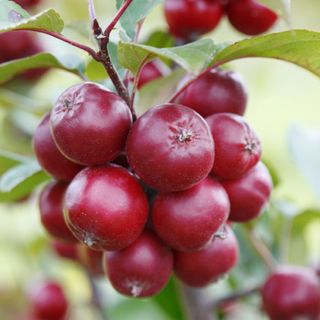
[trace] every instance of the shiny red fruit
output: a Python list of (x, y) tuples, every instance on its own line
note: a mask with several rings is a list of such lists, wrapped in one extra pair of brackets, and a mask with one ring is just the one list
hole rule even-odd
[(223, 15), (223, 7), (219, 0), (166, 0), (164, 6), (165, 17), (169, 27), (169, 31), (177, 38), (187, 39), (191, 40), (201, 35), (212, 31), (219, 23)]
[(263, 163), (259, 162), (255, 167), (249, 170), (246, 174), (235, 180), (229, 180), (221, 182), (227, 193), (231, 204), (231, 208), (229, 220), (236, 222), (246, 222), (256, 218), (262, 211), (269, 199), (272, 189), (272, 179), (267, 169)]
[(14, 1), (22, 7), (26, 9), (28, 9), (35, 6), (39, 4), (42, 0), (16, 0)]
[(261, 151), (260, 142), (253, 128), (245, 121), (243, 117), (229, 113), (220, 113), (208, 117), (206, 119), (211, 131), (215, 144), (215, 160), (212, 173), (219, 178), (230, 179), (235, 179), (240, 177), (257, 164), (261, 156)]
[[(0, 35), (1, 50), (0, 51), (0, 63), (8, 62), (12, 60), (24, 58), (28, 56), (34, 55), (39, 53), (43, 51), (43, 49), (37, 37), (36, 37), (30, 32), (23, 31), (14, 31), (2, 33)], [(42, 76), (43, 74), (47, 72), (47, 68), (35, 68), (22, 73), (21, 76), (29, 80), (36, 80)]]
[(213, 236), (228, 218), (230, 206), (227, 195), (221, 184), (210, 177), (188, 190), (172, 193), (161, 193), (157, 195), (154, 201), (152, 209), (152, 218), (154, 230), (165, 243), (176, 250), (185, 251), (197, 250), (205, 246), (211, 240)]
[(319, 281), (314, 271), (311, 269), (305, 267), (291, 266), (281, 266), (267, 279), (262, 289), (262, 294), (263, 306), (266, 312), (272, 320), (286, 320), (305, 319), (316, 320), (320, 314), (320, 290)]
[(55, 282), (49, 281), (38, 283), (37, 287), (32, 288), (30, 295), (30, 300), (31, 306), (34, 316), (35, 316), (42, 320), (62, 320), (66, 316), (68, 308), (68, 302), (63, 290), (61, 286)]
[(135, 241), (142, 231), (147, 220), (148, 208), (148, 202), (143, 190), (138, 182), (126, 169), (116, 166), (110, 166), (86, 168), (77, 175), (68, 187), (65, 198), (65, 217), (69, 227), (77, 238), (82, 242), (93, 249), (102, 250), (120, 250), (128, 246)]
[(205, 178), (212, 168), (214, 159), (214, 143), (207, 124), (201, 116), (191, 109), (177, 104), (165, 104), (153, 108), (148, 111), (136, 121), (131, 130), (128, 137), (126, 150), (130, 166), (141, 179), (152, 188), (167, 192), (183, 190), (191, 187)]
[(114, 159), (120, 153), (124, 146), (132, 121), (131, 113), (125, 102), (116, 94), (107, 90), (100, 85), (93, 83), (87, 82), (72, 86), (61, 94), (51, 113), (51, 127), (54, 139), (58, 147), (62, 154), (71, 160), (80, 164), (87, 165), (95, 165), (104, 164)]
[(106, 252), (104, 255), (104, 264), (106, 268), (108, 277), (112, 285), (118, 292), (127, 296), (138, 297), (148, 297), (157, 294), (167, 283), (172, 272), (173, 266), (173, 256), (171, 250), (164, 245), (151, 231), (144, 231), (136, 241), (124, 250), (110, 253)]
[(78, 246), (78, 254), (80, 262), (92, 276), (100, 276), (104, 275), (103, 265), (102, 263), (103, 255), (103, 251), (99, 251), (93, 250), (85, 246), (82, 245)]
[(230, 0), (226, 7), (226, 12), (229, 20), (232, 25), (239, 31), (245, 34), (250, 35), (258, 35), (263, 33), (269, 30), (273, 26), (279, 16), (272, 10), (266, 6), (254, 0)]
[(138, 88), (141, 89), (145, 84), (158, 78), (163, 77), (169, 74), (169, 68), (160, 61), (158, 60), (154, 60), (150, 62), (149, 62), (145, 65), (143, 67), (141, 71), (138, 83)]
[(176, 251), (174, 254), (174, 270), (177, 277), (190, 286), (197, 287), (202, 287), (210, 284), (216, 281), (220, 277), (231, 270), (237, 264), (239, 253), (238, 242), (231, 228), (226, 225), (225, 230), (224, 238), (216, 237), (204, 248), (201, 250), (193, 252), (180, 252)]
[(44, 170), (55, 178), (59, 180), (70, 181), (83, 167), (76, 163), (72, 162), (61, 154), (56, 145), (52, 137), (50, 129), (50, 114), (48, 113), (42, 120), (38, 126), (35, 132), (33, 139), (33, 146), (35, 154), (39, 163)]
[(64, 241), (71, 242), (78, 242), (74, 236), (67, 226), (64, 219), (63, 210), (63, 204), (65, 192), (68, 184), (61, 182), (51, 182), (44, 188), (40, 195), (39, 202), (40, 214), (41, 222), (44, 227), (49, 234), (54, 237)]
[(51, 242), (51, 245), (54, 251), (59, 257), (68, 259), (73, 260), (78, 260), (78, 245), (75, 243), (70, 243), (59, 241), (55, 239)]
[(247, 103), (247, 89), (242, 76), (238, 73), (232, 71), (220, 70), (212, 70), (192, 83), (187, 89), (182, 92), (177, 99), (176, 102), (191, 108), (198, 112), (201, 116), (206, 117), (216, 113), (227, 112), (243, 115), (245, 111)]

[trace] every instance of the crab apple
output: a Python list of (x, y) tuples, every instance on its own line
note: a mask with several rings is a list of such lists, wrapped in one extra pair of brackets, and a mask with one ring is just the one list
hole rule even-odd
[(104, 275), (103, 264), (102, 266), (103, 251), (99, 251), (93, 250), (83, 245), (79, 245), (78, 248), (78, 254), (80, 263), (87, 269), (89, 273), (95, 276), (99, 276)]
[(166, 65), (159, 60), (153, 60), (144, 65), (141, 71), (140, 76), (138, 82), (138, 88), (141, 89), (145, 84), (158, 78), (163, 77), (169, 74), (170, 70)]
[(168, 24), (170, 33), (174, 35), (175, 37), (183, 39), (193, 39), (203, 34), (210, 32), (218, 25), (224, 13), (223, 6), (220, 2), (220, 0), (166, 0), (164, 4), (164, 11), (166, 20)]
[(173, 193), (161, 193), (157, 195), (153, 203), (152, 212), (152, 218), (154, 230), (165, 243), (176, 250), (183, 251), (189, 251), (201, 249), (211, 240), (213, 236), (228, 218), (230, 206), (227, 194), (219, 182), (215, 181), (212, 177), (208, 177), (197, 185), (187, 190)]
[(56, 145), (52, 137), (50, 129), (50, 113), (47, 113), (38, 126), (35, 132), (33, 139), (33, 147), (38, 161), (42, 168), (48, 173), (57, 179), (67, 181), (71, 180), (83, 167), (76, 163), (72, 162), (61, 154)]
[(56, 255), (62, 258), (64, 258), (77, 261), (79, 257), (78, 256), (78, 245), (75, 243), (69, 243), (53, 239), (51, 243), (51, 246)]
[[(0, 41), (1, 45), (0, 56), (0, 63), (8, 62), (12, 60), (24, 58), (28, 56), (34, 55), (44, 51), (37, 37), (35, 37), (32, 33), (25, 31), (19, 31), (13, 31), (7, 32), (0, 34)], [(36, 80), (42, 76), (43, 74), (47, 72), (48, 68), (35, 68), (29, 70), (22, 73), (21, 76), (27, 80)]]
[[(184, 105), (193, 109), (204, 117), (206, 117), (216, 113), (227, 112), (243, 115), (245, 111), (247, 103), (247, 89), (244, 80), (240, 74), (232, 71), (222, 70), (216, 69), (218, 70), (212, 70), (195, 81), (180, 94), (176, 100), (177, 103)], [(185, 78), (182, 83), (183, 84), (189, 78)]]
[(126, 247), (136, 240), (142, 231), (146, 222), (148, 213), (148, 203), (147, 198), (142, 188), (136, 178), (125, 169), (119, 166), (109, 165), (110, 166), (90, 167), (83, 170), (73, 179), (66, 192), (65, 199), (65, 216), (67, 224), (77, 238), (82, 242), (92, 249), (101, 250), (120, 250)]
[(67, 314), (68, 306), (68, 301), (61, 286), (57, 283), (52, 281), (43, 281), (36, 286), (31, 289), (30, 295), (30, 299), (32, 311), (33, 315), (38, 318), (42, 320), (63, 320)]
[(33, 7), (39, 4), (42, 0), (16, 0), (14, 1), (22, 7), (26, 9)]
[(180, 252), (178, 251), (174, 252), (174, 270), (176, 275), (184, 282), (190, 286), (197, 287), (202, 287), (210, 284), (229, 271), (235, 266), (238, 260), (239, 252), (238, 242), (232, 230), (229, 226), (225, 226), (225, 233), (223, 237), (216, 237), (204, 248), (198, 251), (192, 252)]
[(125, 168), (129, 168), (129, 165), (126, 154), (125, 152), (121, 152), (112, 162), (114, 164), (121, 166)]
[(56, 182), (54, 181), (45, 186), (43, 190), (40, 195), (39, 202), (40, 214), (41, 222), (44, 227), (49, 234), (54, 237), (64, 241), (71, 242), (78, 242), (74, 236), (67, 226), (64, 219), (63, 208), (63, 204), (65, 192), (69, 184), (62, 182)]
[(272, 320), (287, 320), (304, 319), (317, 320), (320, 314), (320, 290), (319, 281), (314, 271), (310, 268), (295, 266), (286, 266), (281, 266), (272, 273), (266, 281), (262, 289), (262, 294), (263, 306), (266, 312)]
[(108, 278), (113, 286), (118, 292), (127, 296), (140, 297), (148, 297), (157, 294), (167, 283), (172, 272), (173, 266), (173, 256), (171, 250), (165, 246), (157, 236), (152, 231), (144, 231), (135, 242), (128, 247), (120, 251), (114, 252), (105, 252), (104, 257), (104, 265), (107, 271)]
[(263, 163), (259, 162), (256, 166), (251, 169), (245, 174), (238, 179), (222, 181), (221, 182), (227, 193), (230, 201), (231, 207), (229, 220), (236, 222), (246, 222), (256, 218), (261, 212), (269, 199), (273, 186), (272, 179), (267, 169)]
[(266, 6), (254, 0), (230, 0), (226, 7), (226, 12), (229, 20), (232, 25), (239, 31), (245, 34), (250, 35), (258, 35), (263, 33), (269, 30), (273, 26), (276, 21), (278, 17), (276, 13), (272, 10)]
[(71, 87), (62, 93), (52, 110), (50, 118), (53, 137), (59, 149), (64, 156), (77, 163), (85, 165), (97, 165), (104, 164), (115, 159), (118, 154), (122, 151), (132, 122), (131, 112), (123, 99), (116, 94), (107, 90), (99, 84), (85, 82)]
[(254, 130), (241, 116), (229, 113), (220, 113), (209, 116), (206, 120), (209, 125), (215, 144), (215, 159), (212, 173), (219, 178), (230, 179), (234, 179), (238, 178), (244, 174), (250, 169), (257, 164), (261, 156), (261, 151), (260, 142)]
[(180, 191), (191, 187), (205, 178), (212, 169), (214, 158), (214, 143), (208, 126), (204, 119), (193, 110), (184, 106), (175, 104), (165, 104), (153, 108), (148, 111), (137, 120), (130, 131), (127, 141), (126, 150), (129, 163), (134, 172), (147, 184), (151, 187), (158, 190), (167, 192), (172, 191)]

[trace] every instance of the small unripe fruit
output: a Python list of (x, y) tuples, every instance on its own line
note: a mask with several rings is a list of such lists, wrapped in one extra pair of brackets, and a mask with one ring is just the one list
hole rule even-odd
[(64, 156), (77, 163), (90, 166), (95, 165), (104, 164), (116, 158), (123, 148), (132, 122), (131, 112), (123, 99), (114, 93), (97, 84), (87, 82), (72, 86), (61, 94), (51, 113), (51, 127), (54, 139), (59, 149)]
[(104, 255), (104, 264), (106, 268), (108, 277), (114, 288), (120, 293), (128, 296), (137, 297), (148, 297), (157, 294), (167, 283), (172, 272), (173, 266), (173, 256), (171, 250), (164, 245), (151, 231), (144, 231), (135, 242), (125, 249), (120, 251), (111, 253), (107, 252)]
[(158, 78), (163, 77), (169, 74), (169, 68), (163, 63), (159, 60), (153, 60), (144, 65), (141, 71), (138, 83), (138, 88), (140, 89), (146, 84)]
[(223, 15), (223, 7), (219, 0), (166, 0), (164, 4), (164, 11), (166, 20), (169, 26), (169, 30), (175, 37), (183, 39), (191, 40), (201, 35), (212, 31), (219, 23)]
[(316, 320), (320, 314), (320, 290), (319, 281), (314, 271), (311, 269), (305, 267), (291, 266), (281, 266), (267, 279), (262, 289), (262, 294), (263, 306), (266, 312), (272, 320), (279, 320), (312, 319)]
[(166, 244), (175, 249), (181, 251), (189, 251), (201, 249), (211, 240), (213, 236), (228, 218), (230, 206), (227, 195), (221, 184), (210, 177), (208, 178), (188, 190), (171, 193), (161, 193), (157, 195), (154, 201), (152, 209), (152, 218), (154, 229), (159, 236)]
[(214, 143), (208, 125), (201, 116), (191, 109), (177, 104), (164, 104), (149, 110), (136, 121), (129, 134), (126, 148), (129, 164), (134, 171), (146, 184), (155, 189), (166, 192), (183, 190), (191, 187), (205, 178), (212, 168), (214, 157)]
[(269, 30), (274, 24), (278, 18), (277, 14), (266, 6), (254, 0), (230, 0), (226, 7), (226, 12), (229, 20), (232, 25), (239, 31), (245, 34), (250, 35), (258, 35), (263, 33)]
[(55, 282), (49, 281), (38, 283), (37, 287), (31, 289), (30, 297), (30, 301), (33, 315), (38, 318), (42, 320), (62, 320), (66, 316), (68, 307), (68, 302), (66, 297), (61, 286)]
[(255, 167), (249, 170), (246, 174), (235, 180), (227, 180), (221, 182), (227, 193), (230, 201), (231, 207), (229, 220), (236, 222), (246, 222), (256, 218), (262, 211), (269, 199), (272, 189), (272, 179), (267, 169), (263, 163), (259, 162)]
[(206, 119), (211, 131), (215, 144), (215, 160), (212, 173), (219, 178), (230, 179), (235, 179), (240, 177), (257, 164), (261, 156), (261, 151), (260, 142), (253, 128), (245, 121), (243, 117), (229, 113), (219, 113), (208, 117)]
[(62, 154), (58, 149), (52, 137), (50, 129), (50, 114), (48, 113), (42, 120), (38, 126), (35, 132), (33, 139), (33, 147), (38, 161), (42, 168), (48, 173), (57, 179), (67, 181), (71, 180), (83, 167), (71, 161), (62, 155)]
[(99, 251), (93, 250), (85, 246), (79, 244), (78, 249), (78, 254), (80, 263), (86, 268), (91, 275), (96, 276), (100, 276), (104, 275), (104, 273), (102, 261), (103, 255), (103, 251)]
[(74, 236), (67, 226), (64, 219), (63, 210), (63, 204), (65, 192), (68, 184), (61, 182), (52, 182), (46, 185), (40, 195), (39, 201), (40, 215), (42, 225), (43, 225), (48, 233), (52, 236), (61, 240), (69, 242), (78, 242)]
[(101, 250), (120, 250), (128, 246), (135, 241), (142, 231), (147, 220), (148, 208), (148, 202), (143, 190), (137, 180), (126, 169), (116, 166), (90, 167), (83, 170), (73, 179), (66, 192), (65, 199), (65, 218), (68, 225), (78, 240), (82, 242), (92, 249)]
[(174, 266), (175, 274), (184, 282), (190, 286), (197, 287), (202, 287), (210, 284), (217, 280), (220, 277), (231, 270), (237, 264), (239, 253), (238, 242), (231, 228), (226, 225), (224, 237), (216, 237), (204, 248), (198, 251), (192, 252), (174, 252)]
[[(227, 112), (243, 115), (245, 111), (247, 103), (247, 89), (242, 76), (238, 73), (232, 71), (220, 70), (213, 70), (196, 80), (179, 95), (176, 102), (191, 108), (198, 112), (204, 118), (216, 113)], [(184, 79), (182, 83), (185, 81), (188, 79)]]

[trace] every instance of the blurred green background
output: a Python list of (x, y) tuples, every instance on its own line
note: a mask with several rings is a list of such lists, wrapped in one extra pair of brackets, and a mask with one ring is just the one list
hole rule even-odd
[[(281, 204), (282, 211), (289, 215), (294, 213), (319, 207), (319, 190), (316, 186), (316, 178), (320, 176), (320, 138), (316, 130), (320, 130), (320, 80), (312, 74), (295, 66), (281, 61), (262, 59), (245, 59), (230, 64), (229, 67), (240, 72), (246, 79), (249, 89), (249, 103), (246, 117), (257, 131), (262, 141), (263, 157), (279, 178), (279, 182), (273, 194), (273, 203)], [(60, 280), (64, 285), (69, 297), (73, 300), (72, 319), (99, 319), (98, 315), (88, 303), (90, 299), (90, 286), (85, 274), (76, 264), (66, 261), (59, 261), (48, 248), (48, 239), (40, 225), (37, 204), (37, 195), (25, 202), (0, 205), (0, 319), (23, 319), (16, 316), (26, 308), (26, 301), (23, 294), (25, 286), (35, 279), (49, 276)], [(5, 96), (12, 95), (12, 100), (27, 106), (40, 105), (45, 109), (50, 107), (62, 91), (80, 79), (64, 72), (52, 70), (48, 73), (43, 80), (14, 94), (11, 87), (0, 88), (0, 149), (23, 153), (30, 153), (30, 144), (23, 134), (30, 134), (40, 120), (40, 115), (30, 115), (7, 106), (1, 108)], [(103, 290), (106, 304), (112, 319), (151, 319), (170, 319), (154, 301), (148, 300), (140, 302), (122, 298), (103, 280), (96, 283)], [(46, 1), (37, 11), (51, 6), (59, 12), (70, 27), (65, 33), (89, 44), (87, 6), (86, 1), (72, 0)], [(288, 254), (289, 260), (310, 264), (320, 261), (320, 220), (313, 220), (298, 236), (306, 240), (304, 247), (290, 243), (298, 252)], [(292, 0), (292, 27), (320, 31), (320, 2), (316, 0), (301, 1)], [(217, 42), (231, 42), (244, 38), (224, 20), (210, 36)], [(166, 28), (161, 6), (147, 18), (141, 35), (142, 39), (153, 31)], [(52, 52), (58, 55), (84, 55), (77, 50), (46, 36), (42, 36), (45, 46)], [(105, 26), (115, 11), (114, 0), (95, 0), (99, 19)], [(257, 319), (256, 311), (247, 307), (251, 310), (244, 309), (245, 319)], [(274, 220), (266, 218), (261, 224), (261, 236)], [(225, 286), (222, 282), (211, 288), (212, 292), (224, 292)], [(273, 31), (287, 30), (288, 26), (281, 20)], [(297, 258), (300, 254), (300, 250), (305, 250), (302, 262)], [(281, 240), (285, 236), (281, 228), (277, 237)], [(265, 241), (273, 243), (271, 231)], [(79, 35), (71, 29), (78, 29), (83, 35)]]

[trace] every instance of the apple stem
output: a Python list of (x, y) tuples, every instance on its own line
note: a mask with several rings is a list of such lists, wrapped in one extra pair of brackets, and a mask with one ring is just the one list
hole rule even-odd
[(226, 303), (232, 302), (249, 296), (258, 293), (261, 289), (261, 285), (257, 285), (247, 289), (245, 289), (241, 291), (236, 292), (221, 298), (213, 301), (208, 304), (208, 309), (214, 310), (222, 306)]
[(273, 271), (277, 264), (272, 254), (269, 249), (265, 244), (265, 243), (258, 238), (254, 233), (250, 225), (246, 225), (246, 234), (248, 239), (252, 246), (260, 257), (270, 272)]
[(176, 283), (180, 290), (183, 307), (185, 314), (185, 319), (188, 320), (217, 320), (213, 313), (211, 309), (207, 307), (209, 305), (208, 298), (209, 295), (205, 289), (193, 288), (190, 287), (177, 281)]

